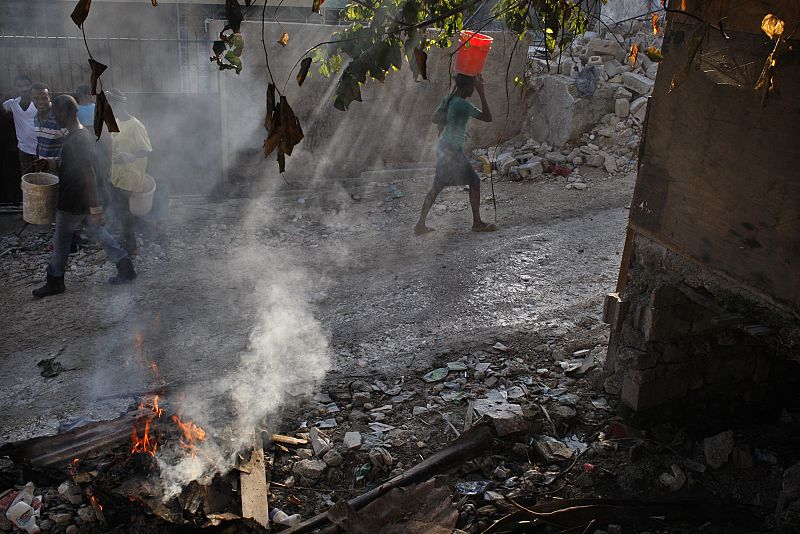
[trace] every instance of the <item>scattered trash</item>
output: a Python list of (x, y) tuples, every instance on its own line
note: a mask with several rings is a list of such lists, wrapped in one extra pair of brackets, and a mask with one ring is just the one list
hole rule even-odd
[(393, 386), (388, 386), (380, 381), (376, 381), (376, 385), (379, 390), (385, 394), (391, 396), (398, 395), (402, 389), (399, 385)]
[(469, 481), (457, 482), (454, 486), (456, 492), (461, 495), (478, 495), (482, 494), (494, 484), (491, 481), (483, 480), (477, 481)]
[(36, 365), (42, 369), (40, 375), (45, 378), (52, 378), (58, 376), (61, 372), (65, 370), (63, 366), (60, 362), (55, 361), (55, 358), (41, 359)]
[(300, 514), (287, 515), (286, 513), (281, 510), (276, 508), (271, 508), (269, 515), (270, 521), (278, 525), (287, 526), (295, 526), (299, 524), (302, 519)]
[(424, 375), (423, 375), (422, 379), (426, 382), (430, 383), (440, 381), (444, 379), (448, 374), (450, 370), (446, 367), (441, 367), (433, 370)]
[(387, 432), (396, 428), (390, 425), (377, 422), (373, 422), (368, 424), (371, 429), (376, 432)]
[(474, 411), (481, 417), (486, 416), (491, 420), (497, 434), (501, 437), (515, 432), (523, 431), (528, 429), (528, 424), (524, 416), (521, 405), (509, 403), (501, 400), (483, 399), (477, 399), (474, 404)]
[(449, 370), (458, 372), (459, 371), (466, 371), (467, 367), (465, 363), (458, 361), (454, 362), (448, 362), (446, 365)]

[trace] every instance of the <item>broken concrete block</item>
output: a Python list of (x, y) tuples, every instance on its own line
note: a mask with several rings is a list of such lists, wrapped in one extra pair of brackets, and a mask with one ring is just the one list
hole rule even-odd
[(498, 436), (503, 436), (528, 429), (528, 424), (524, 416), (521, 405), (509, 403), (502, 400), (488, 399), (477, 399), (474, 404), (474, 411), (481, 417), (486, 416), (491, 419)]
[(497, 168), (501, 175), (508, 175), (510, 172), (512, 166), (517, 166), (519, 162), (517, 160), (511, 153), (504, 153), (499, 156), (497, 160)]
[(353, 392), (352, 398), (354, 406), (363, 406), (371, 400), (371, 394), (363, 391)]
[(559, 74), (566, 76), (570, 76), (575, 63), (570, 59), (563, 59), (559, 67)]
[(658, 63), (654, 63), (648, 67), (647, 68), (645, 72), (646, 77), (652, 80), (655, 80), (657, 75), (658, 69)]
[(303, 477), (311, 479), (317, 479), (321, 477), (327, 467), (326, 463), (320, 459), (314, 458), (316, 459), (308, 459), (299, 461), (294, 464), (292, 470), (293, 472), (302, 476)]
[(571, 459), (574, 453), (566, 444), (552, 437), (544, 435), (534, 437), (536, 438), (533, 444), (534, 449), (538, 452), (547, 463), (551, 463)]
[(80, 505), (83, 501), (83, 492), (77, 485), (70, 481), (64, 481), (58, 488), (58, 494), (63, 499), (74, 505)]
[(375, 467), (390, 467), (393, 463), (393, 458), (389, 452), (385, 448), (381, 447), (375, 447), (369, 451), (369, 456), (370, 460)]
[(543, 174), (543, 167), (540, 158), (536, 158), (536, 161), (531, 161), (519, 166), (518, 170), (521, 176), (527, 178), (534, 178), (539, 176)]
[(640, 124), (644, 122), (647, 106), (647, 98), (642, 97), (635, 100), (631, 103), (630, 112), (632, 117)]
[(331, 443), (316, 427), (312, 427), (309, 431), (309, 439), (315, 456), (319, 456), (324, 455), (327, 451), (331, 449)]
[(550, 152), (545, 155), (545, 157), (550, 163), (557, 164), (562, 164), (566, 162), (566, 156), (558, 152)]
[(612, 157), (605, 156), (604, 166), (605, 170), (609, 173), (616, 173), (618, 169), (617, 170), (617, 165), (615, 159)]
[(703, 444), (704, 455), (708, 466), (714, 469), (718, 469), (727, 462), (734, 448), (734, 439), (732, 431), (726, 431), (719, 434), (704, 439)]
[(623, 65), (615, 59), (611, 59), (603, 63), (603, 67), (606, 73), (610, 78), (615, 76), (625, 71), (622, 69)]
[(362, 442), (362, 438), (360, 432), (346, 432), (343, 441), (343, 445), (349, 450), (356, 449), (360, 447)]
[(630, 101), (625, 98), (618, 98), (615, 102), (615, 115), (620, 118), (627, 118), (630, 113)]
[(624, 86), (634, 92), (640, 95), (649, 95), (652, 91), (654, 84), (654, 80), (652, 80), (643, 75), (629, 72), (621, 74)]
[(585, 160), (587, 165), (595, 167), (603, 167), (605, 160), (605, 156), (602, 154), (590, 154), (585, 156)]
[(342, 455), (337, 451), (332, 449), (325, 453), (322, 459), (325, 463), (327, 465), (331, 467), (337, 467), (341, 465), (344, 461)]
[(611, 39), (594, 38), (589, 41), (587, 48), (587, 52), (591, 58), (591, 56), (603, 56), (616, 57), (621, 52), (626, 52), (615, 40)]

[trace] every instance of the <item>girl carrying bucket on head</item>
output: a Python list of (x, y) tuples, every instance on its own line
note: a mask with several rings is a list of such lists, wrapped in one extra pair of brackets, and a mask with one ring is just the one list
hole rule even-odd
[[(424, 200), (419, 220), (414, 229), (415, 235), (425, 234), (434, 230), (426, 226), (426, 218), (437, 197), (445, 186), (469, 186), (469, 197), (473, 218), (472, 231), (479, 232), (495, 231), (497, 226), (483, 221), (480, 216), (480, 179), (470, 164), (464, 151), (467, 124), (471, 117), (485, 122), (492, 122), (492, 115), (485, 96), (482, 77), (457, 74), (455, 80), (456, 89), (445, 98), (437, 109), (432, 121), (440, 126), (440, 136), (437, 147), (437, 157), (434, 184)], [(476, 90), (481, 100), (481, 109), (477, 108), (467, 100)]]

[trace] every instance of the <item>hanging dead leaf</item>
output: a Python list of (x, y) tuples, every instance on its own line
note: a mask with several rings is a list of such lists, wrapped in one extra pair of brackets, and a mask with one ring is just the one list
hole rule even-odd
[(102, 74), (107, 68), (107, 66), (98, 62), (91, 58), (88, 61), (90, 65), (91, 75), (91, 95), (97, 95), (97, 85), (99, 78)]
[(312, 63), (312, 58), (308, 57), (302, 60), (300, 64), (300, 69), (296, 77), (299, 86), (303, 86), (302, 85), (306, 78)]
[(237, 29), (245, 17), (242, 12), (241, 7), (238, 0), (226, 0), (226, 18), (228, 22), (228, 26), (234, 29), (234, 31), (238, 31)]
[(661, 50), (653, 46), (649, 46), (644, 52), (651, 61), (655, 62), (659, 62), (663, 61), (663, 56)]
[(325, 0), (313, 0), (312, 7), (312, 12), (315, 13), (319, 13), (321, 7)]
[(783, 33), (785, 28), (785, 22), (772, 14), (767, 14), (763, 19), (761, 25), (761, 29), (773, 40), (780, 37)]
[(71, 14), (71, 18), (78, 27), (82, 26), (88, 16), (90, 10), (91, 4), (91, 0), (79, 0), (76, 6)]
[[(285, 156), (292, 154), (293, 149), (304, 137), (299, 121), (289, 105), (285, 96), (281, 96), (278, 106), (274, 107), (274, 91), (272, 104), (267, 103), (272, 110), (267, 137), (264, 142), (264, 154), (266, 159), (277, 147), (277, 157), (280, 172), (285, 172)], [(270, 90), (268, 87), (268, 101)]]
[(658, 35), (660, 31), (660, 25), (659, 21), (660, 17), (657, 13), (654, 13), (651, 18), (651, 25), (653, 32), (654, 35)]
[(269, 82), (266, 95), (266, 115), (265, 119), (264, 124), (265, 129), (269, 131), (271, 126), (272, 117), (275, 110), (275, 96), (276, 86)]
[(96, 95), (95, 101), (94, 130), (97, 140), (101, 137), (104, 124), (109, 132), (120, 132), (114, 116), (113, 111), (104, 93), (101, 92)]
[(159, 6), (158, 5), (158, 0), (151, 0), (151, 5), (155, 7)]
[(277, 43), (284, 47), (288, 44), (289, 40), (289, 36), (288, 32), (284, 32), (281, 36)]
[(636, 43), (632, 44), (628, 55), (628, 59), (630, 62), (633, 67), (635, 65), (638, 58), (639, 51), (639, 47)]
[(418, 48), (419, 47), (414, 47), (413, 50), (414, 56), (421, 76), (423, 80), (427, 80), (427, 59), (428, 55), (425, 51)]

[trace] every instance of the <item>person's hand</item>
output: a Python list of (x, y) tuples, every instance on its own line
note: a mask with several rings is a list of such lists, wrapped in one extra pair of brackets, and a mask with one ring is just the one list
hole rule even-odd
[(39, 158), (33, 161), (33, 170), (36, 172), (44, 172), (47, 168), (48, 170), (48, 160), (47, 160), (43, 158)]
[(89, 216), (89, 220), (92, 225), (102, 226), (105, 225), (106, 221), (102, 212), (101, 213), (91, 214)]

